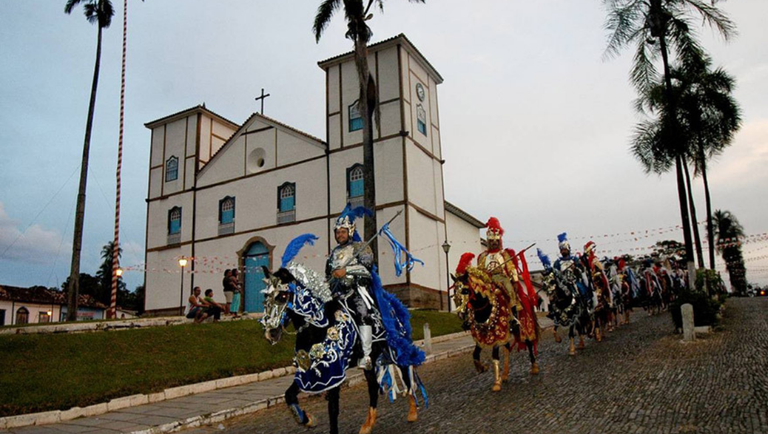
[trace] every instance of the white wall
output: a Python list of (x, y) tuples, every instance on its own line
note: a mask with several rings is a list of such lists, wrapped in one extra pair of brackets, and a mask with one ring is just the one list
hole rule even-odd
[(29, 311), (28, 322), (30, 324), (35, 324), (39, 323), (40, 313), (52, 312), (50, 322), (59, 322), (61, 306), (57, 305), (17, 302), (7, 301), (0, 301), (0, 310), (5, 310), (5, 323), (0, 325), (1, 326), (15, 325), (16, 318), (16, 314), (20, 308), (24, 307)]

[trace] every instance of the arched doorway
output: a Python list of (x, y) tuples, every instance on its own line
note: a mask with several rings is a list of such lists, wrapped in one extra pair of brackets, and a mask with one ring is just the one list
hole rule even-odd
[(22, 307), (17, 310), (15, 324), (18, 325), (28, 324), (29, 322), (29, 310), (24, 307)]
[(244, 251), (242, 255), (244, 268), (243, 272), (244, 276), (244, 312), (261, 312), (264, 310), (263, 301), (263, 295), (261, 292), (266, 286), (263, 280), (265, 276), (261, 266), (269, 267), (270, 263), (269, 259), (270, 255), (269, 249), (265, 244), (260, 241), (254, 241)]

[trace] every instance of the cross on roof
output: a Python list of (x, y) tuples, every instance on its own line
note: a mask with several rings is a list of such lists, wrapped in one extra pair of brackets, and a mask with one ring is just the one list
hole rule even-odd
[(265, 94), (264, 92), (264, 88), (262, 88), (261, 91), (261, 96), (255, 98), (256, 101), (260, 101), (261, 105), (261, 107), (260, 114), (264, 115), (264, 102), (265, 98), (270, 96), (270, 94)]

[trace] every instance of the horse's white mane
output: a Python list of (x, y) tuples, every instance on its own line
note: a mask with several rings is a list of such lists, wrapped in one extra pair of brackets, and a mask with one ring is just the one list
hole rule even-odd
[(325, 278), (315, 271), (300, 263), (291, 260), (288, 265), (285, 267), (302, 286), (307, 289), (317, 298), (324, 303), (329, 302), (332, 298), (330, 287)]

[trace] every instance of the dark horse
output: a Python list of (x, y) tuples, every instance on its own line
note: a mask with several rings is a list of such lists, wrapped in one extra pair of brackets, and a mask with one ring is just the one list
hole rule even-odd
[[(299, 424), (309, 427), (316, 425), (314, 417), (301, 409), (298, 403), (298, 392), (316, 393), (327, 392), (328, 408), (331, 434), (338, 433), (338, 424), (340, 388), (346, 377), (346, 371), (356, 365), (361, 355), (357, 327), (346, 304), (333, 300), (326, 280), (313, 270), (292, 261), (288, 265), (272, 274), (265, 268), (267, 287), (263, 292), (265, 296), (265, 313), (261, 321), (265, 329), (265, 337), (274, 344), (279, 341), (286, 325), (290, 322), (296, 331), (295, 364), (297, 368), (294, 381), (285, 393), (285, 400)], [(371, 355), (377, 366), (377, 370), (363, 370), (367, 382), (370, 406), (366, 420), (359, 432), (363, 434), (370, 433), (376, 421), (376, 411), (380, 389), (390, 394), (392, 399), (401, 391), (409, 396), (408, 422), (417, 421), (417, 391), (421, 392), (426, 403), (426, 395), (413, 365), (396, 364), (403, 358), (388, 345), (390, 336), (374, 339)], [(403, 331), (398, 338), (410, 340), (410, 329), (407, 337)], [(401, 376), (396, 374), (394, 367), (399, 368)], [(398, 378), (402, 379), (402, 384), (398, 385)]]
[(572, 356), (576, 354), (575, 337), (578, 333), (579, 339), (579, 348), (584, 348), (584, 336), (588, 334), (592, 326), (593, 321), (589, 313), (589, 307), (587, 303), (582, 297), (575, 284), (568, 282), (561, 272), (551, 266), (551, 260), (539, 249), (538, 255), (544, 267), (543, 286), (550, 300), (549, 308), (550, 316), (554, 324), (553, 333), (556, 343), (562, 342), (557, 330), (561, 327), (567, 328), (570, 343), (568, 352)]

